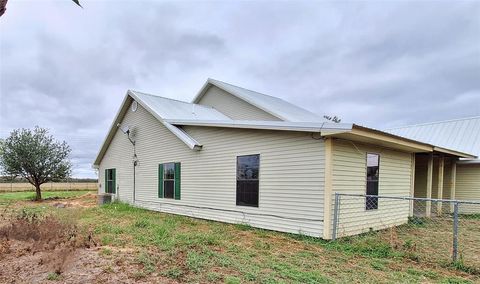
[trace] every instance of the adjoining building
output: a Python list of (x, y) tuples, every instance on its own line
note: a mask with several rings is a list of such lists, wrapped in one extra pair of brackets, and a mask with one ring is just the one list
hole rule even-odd
[[(418, 153), (416, 157), (415, 197), (429, 197), (442, 199), (452, 199), (476, 201), (480, 201), (480, 159), (458, 159), (455, 157), (448, 157), (440, 153), (436, 154), (428, 153)], [(386, 130), (393, 134), (450, 149), (454, 149), (461, 152), (470, 153), (476, 156), (480, 156), (480, 116), (452, 120), (420, 124)], [(469, 208), (460, 208), (462, 213), (468, 213)]]
[[(440, 155), (446, 159), (473, 158), (471, 154), (436, 146), (350, 123), (333, 123), (283, 100), (215, 80), (209, 79), (190, 103), (129, 90), (125, 97), (94, 162), (99, 171), (99, 193), (111, 193), (118, 200), (153, 210), (231, 223), (244, 223), (256, 227), (292, 233), (299, 233), (331, 239), (333, 192), (376, 195), (413, 196), (414, 183), (421, 178), (415, 174), (415, 156), (422, 154), (430, 157)], [(392, 211), (381, 199), (375, 202), (357, 204), (363, 213), (355, 216), (356, 223), (368, 222), (350, 233), (361, 233), (365, 228), (378, 229), (405, 223), (411, 213), (409, 206)], [(389, 222), (376, 223), (372, 216), (393, 216)]]

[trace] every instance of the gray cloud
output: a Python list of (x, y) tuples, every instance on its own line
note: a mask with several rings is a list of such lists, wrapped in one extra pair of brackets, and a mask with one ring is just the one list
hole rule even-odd
[(19, 2), (10, 0), (7, 13), (1, 18), (0, 33), (0, 136), (5, 136), (12, 128), (38, 126), (49, 127), (54, 135), (72, 144), (76, 176), (92, 176), (91, 163), (127, 89), (135, 89), (189, 101), (209, 76), (284, 98), (319, 114), (336, 114), (343, 119), (379, 128), (480, 114), (480, 2), (391, 2), (380, 5), (376, 2), (197, 2), (122, 1), (122, 5), (113, 5), (111, 1), (84, 1), (83, 10), (66, 1)]

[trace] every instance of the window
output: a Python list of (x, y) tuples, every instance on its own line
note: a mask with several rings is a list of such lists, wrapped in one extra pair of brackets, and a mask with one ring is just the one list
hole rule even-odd
[(161, 198), (180, 199), (180, 163), (166, 163), (159, 165), (159, 171), (158, 175), (159, 179), (158, 190), (158, 197)]
[(166, 163), (168, 164), (164, 164), (164, 198), (174, 198), (174, 186), (175, 180), (174, 163)]
[[(366, 193), (367, 195), (378, 196), (379, 180), (379, 165), (380, 155), (376, 154), (367, 153), (367, 172)], [(371, 210), (378, 209), (378, 197), (366, 197), (366, 210)]]
[(105, 169), (105, 193), (110, 193), (115, 194), (116, 192), (116, 169)]
[(237, 156), (237, 180), (236, 203), (237, 205), (246, 206), (258, 207), (259, 199), (259, 155), (250, 155), (246, 156)]

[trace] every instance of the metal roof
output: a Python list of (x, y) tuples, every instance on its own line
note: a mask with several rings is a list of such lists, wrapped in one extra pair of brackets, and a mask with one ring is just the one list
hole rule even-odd
[(217, 80), (209, 78), (192, 102), (194, 103), (198, 103), (209, 87), (213, 85), (269, 113), (285, 121), (298, 122), (326, 122), (324, 118), (304, 109), (294, 105), (279, 98), (267, 95), (230, 84)]
[[(332, 123), (316, 115), (282, 100), (215, 80), (208, 79), (201, 91), (193, 101), (195, 103), (190, 103), (130, 90), (127, 93), (94, 162), (94, 166), (98, 166), (117, 130), (118, 126), (132, 101), (136, 101), (156, 118), (168, 129), (182, 141), (192, 150), (200, 150), (202, 145), (178, 126), (188, 125), (195, 126), (241, 128), (290, 131), (319, 132), (322, 136), (333, 135), (344, 135), (349, 132), (353, 135), (361, 135), (354, 132), (360, 129), (366, 130), (378, 136), (374, 139), (386, 141), (403, 137), (416, 147), (430, 152), (435, 150), (451, 153), (450, 149), (457, 152), (452, 154), (462, 157), (472, 157), (468, 153), (473, 153), (480, 156), (480, 117), (437, 123), (428, 124), (392, 129), (388, 133), (347, 123)], [(284, 120), (280, 121), (233, 120), (212, 107), (196, 104), (210, 83), (249, 102), (267, 111)], [(440, 149), (435, 146), (444, 147), (446, 149)]]
[(444, 121), (427, 123), (401, 127), (386, 130), (387, 132), (404, 137), (416, 140), (446, 148), (472, 154), (480, 158), (480, 116), (475, 117), (463, 118), (459, 119)]
[(229, 120), (230, 118), (213, 108), (208, 106), (190, 103), (168, 98), (136, 91), (129, 91), (134, 94), (134, 95), (162, 118), (165, 119), (174, 119), (205, 120)]

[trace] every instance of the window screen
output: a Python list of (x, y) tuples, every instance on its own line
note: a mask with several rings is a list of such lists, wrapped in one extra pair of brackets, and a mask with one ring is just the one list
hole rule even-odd
[(258, 207), (259, 195), (259, 155), (250, 155), (246, 156), (237, 156), (237, 182), (236, 203), (237, 205)]
[(116, 170), (114, 169), (106, 169), (105, 172), (105, 192), (107, 193), (111, 193), (115, 194), (116, 192), (116, 179)]
[(164, 164), (164, 197), (167, 198), (174, 198), (175, 178), (175, 164), (173, 163), (168, 163)]
[[(379, 160), (380, 158), (378, 154), (367, 153), (367, 171), (366, 194), (369, 195), (378, 196), (379, 180)], [(378, 197), (366, 197), (366, 210), (378, 209)]]

